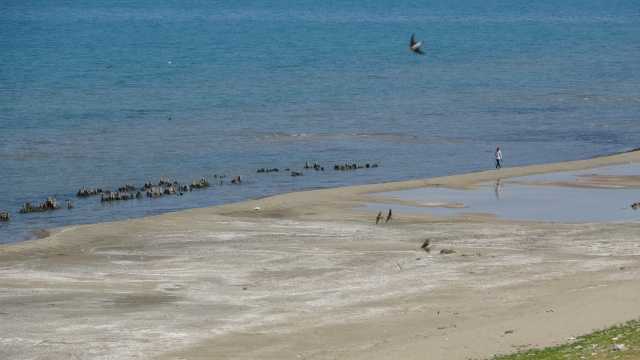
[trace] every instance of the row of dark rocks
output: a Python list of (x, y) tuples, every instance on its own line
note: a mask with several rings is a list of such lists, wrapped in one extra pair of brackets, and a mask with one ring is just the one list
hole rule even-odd
[[(87, 189), (84, 187), (78, 191), (77, 196), (84, 198), (101, 194), (101, 202), (127, 200), (131, 200), (137, 198), (143, 198), (146, 190), (146, 196), (154, 198), (166, 195), (183, 195), (185, 191), (191, 191), (194, 189), (201, 189), (212, 186), (206, 178), (199, 180), (194, 180), (191, 185), (172, 182), (167, 178), (161, 177), (157, 186), (150, 181), (143, 186), (135, 195), (128, 192), (135, 190), (135, 186), (131, 183), (122, 187), (119, 187), (117, 192), (111, 191), (105, 191), (100, 188), (95, 188)], [(48, 197), (46, 201), (37, 206), (32, 206), (28, 201), (24, 203), (22, 209), (18, 212), (22, 214), (40, 212), (60, 209), (56, 197)], [(9, 221), (10, 217), (8, 211), (2, 211), (0, 214), (0, 221)], [(231, 183), (236, 184), (240, 184), (242, 180), (241, 176), (237, 176)], [(227, 175), (213, 175), (217, 178), (225, 178)], [(68, 203), (68, 209), (74, 209), (70, 201)]]
[(83, 188), (79, 190), (77, 196), (80, 197), (87, 197), (97, 195), (104, 192), (102, 189), (97, 189), (93, 188), (89, 190), (87, 190), (84, 186)]
[(369, 163), (366, 163), (364, 167), (363, 166), (359, 166), (355, 163), (346, 163), (342, 165), (338, 164), (334, 164), (334, 170), (353, 170), (365, 168), (377, 168), (379, 164), (373, 164), (371, 167)]
[(320, 166), (317, 162), (314, 162), (314, 166), (312, 168), (309, 164), (307, 161), (304, 167), (306, 169), (314, 168), (316, 170), (320, 170), (324, 171), (324, 167)]
[[(48, 197), (46, 201), (42, 202), (39, 206), (31, 206), (29, 202), (24, 203), (22, 208), (20, 211), (21, 214), (31, 213), (38, 212), (42, 212), (50, 210), (57, 210), (60, 208), (57, 204), (57, 198), (53, 197)], [(7, 216), (8, 218), (8, 213)]]
[[(128, 193), (135, 190), (135, 186), (131, 183), (122, 187), (119, 187), (117, 192), (109, 191), (105, 191), (100, 188), (95, 188), (87, 189), (84, 187), (78, 191), (77, 197), (88, 197), (101, 194), (101, 202), (127, 200), (144, 197), (143, 190), (146, 190), (146, 196), (151, 198), (160, 197), (164, 195), (183, 195), (185, 191), (191, 191), (194, 189), (200, 189), (212, 186), (206, 178), (199, 180), (195, 180), (190, 184), (192, 185), (173, 183), (167, 178), (161, 177), (157, 186), (150, 181), (144, 184), (143, 188), (134, 195)], [(37, 206), (33, 206), (28, 202), (24, 203), (20, 213), (22, 214), (38, 212), (42, 212), (50, 210), (59, 210), (56, 197), (48, 197), (46, 201)], [(345, 163), (344, 165), (334, 164), (334, 170), (350, 170), (363, 168), (363, 166), (358, 166), (354, 163)], [(312, 167), (307, 161), (304, 168), (324, 171), (324, 167), (315, 162)], [(9, 221), (9, 213), (3, 210), (0, 214), (0, 221)], [(273, 172), (278, 172), (279, 168), (268, 169), (262, 168), (257, 171), (258, 173)], [(230, 182), (234, 184), (242, 184), (242, 178), (239, 174)], [(303, 176), (303, 173), (293, 171), (290, 176)], [(227, 175), (214, 175), (215, 178), (225, 178)], [(68, 203), (68, 209), (74, 209), (70, 201)], [(636, 203), (631, 206), (635, 209), (640, 205)], [(379, 166), (376, 164), (372, 165), (373, 169)], [(365, 167), (369, 168), (370, 164), (366, 163)]]
[[(352, 170), (366, 168), (378, 168), (378, 163), (371, 165), (367, 163), (363, 166), (359, 166), (355, 163), (346, 163), (342, 165), (336, 163), (334, 166), (334, 170)], [(325, 171), (324, 166), (319, 165), (316, 161), (312, 167), (309, 161), (305, 163), (304, 169), (314, 169), (318, 171)], [(279, 171), (277, 168), (269, 169), (262, 168), (257, 170), (257, 173), (266, 173), (270, 172)], [(302, 176), (302, 173), (293, 171), (290, 176)], [(288, 167), (286, 170), (287, 171), (291, 170)]]
[[(189, 185), (185, 184), (180, 184), (179, 186), (177, 182), (171, 183), (168, 178), (161, 177), (158, 185), (155, 185), (150, 181), (144, 184), (143, 190), (147, 190), (157, 186), (169, 186), (178, 185), (178, 189), (185, 191), (189, 191), (190, 189)], [(78, 191), (77, 196), (80, 197), (87, 197), (96, 195), (101, 194), (110, 193), (99, 188), (97, 189), (93, 188), (87, 189), (84, 187)], [(209, 182), (205, 177), (201, 180), (194, 180), (191, 185), (191, 188), (203, 188), (211, 186)], [(118, 192), (125, 193), (135, 190), (135, 186), (131, 183), (123, 187), (118, 187)], [(117, 192), (113, 196), (109, 195), (108, 198), (114, 197), (118, 197)], [(219, 177), (222, 178), (227, 176), (225, 174)], [(103, 200), (105, 197), (103, 194)]]
[[(102, 193), (102, 202), (118, 200), (128, 200), (136, 198), (143, 198), (145, 193), (142, 191), (146, 189), (146, 196), (151, 198), (160, 197), (164, 195), (184, 195), (184, 191), (191, 191), (194, 189), (200, 189), (210, 187), (209, 181), (205, 178), (193, 181), (190, 186), (185, 183), (179, 185), (177, 181), (172, 183), (168, 178), (161, 177), (158, 186), (154, 185), (151, 181), (147, 182), (142, 189), (137, 192), (135, 196), (133, 194), (129, 194), (128, 191), (136, 190), (134, 186), (130, 184), (123, 188), (119, 188), (119, 192), (108, 192)], [(162, 189), (164, 185), (166, 188)]]

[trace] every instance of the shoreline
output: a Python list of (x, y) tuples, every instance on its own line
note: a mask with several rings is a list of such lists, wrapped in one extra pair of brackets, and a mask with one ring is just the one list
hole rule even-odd
[[(640, 222), (558, 224), (492, 219), (477, 213), (464, 217), (448, 217), (419, 213), (394, 212), (393, 220), (376, 225), (373, 211), (348, 210), (349, 202), (371, 202), (375, 198), (366, 194), (423, 187), (467, 188), (481, 182), (537, 174), (593, 168), (640, 161), (640, 152), (635, 151), (599, 158), (407, 181), (287, 193), (254, 200), (128, 220), (47, 229), (49, 237), (0, 246), (0, 300), (3, 304), (0, 356), (65, 359), (71, 356), (88, 357), (198, 358), (250, 359), (299, 357), (311, 359), (386, 359), (395, 357), (437, 359), (490, 358), (492, 354), (507, 354), (519, 348), (539, 348), (563, 343), (565, 338), (640, 317), (640, 248), (636, 240)], [(430, 254), (419, 249), (426, 238), (432, 239)], [(440, 254), (443, 249), (452, 249), (456, 253)]]
[[(543, 174), (564, 171), (581, 170), (610, 165), (617, 165), (626, 163), (626, 160), (617, 160), (610, 164), (604, 164), (605, 158), (616, 157), (619, 155), (629, 154), (639, 152), (640, 148), (587, 159), (556, 163), (524, 166), (525, 167), (507, 168), (503, 170), (514, 169), (529, 169), (533, 171), (524, 171), (524, 175), (516, 175), (522, 176)], [(433, 184), (428, 181), (432, 180), (441, 179), (445, 182), (452, 178), (477, 174), (491, 173), (496, 170), (487, 170), (477, 172), (457, 174), (440, 177), (428, 178), (395, 182), (389, 182), (341, 187), (298, 191), (291, 193), (264, 196), (251, 200), (239, 202), (212, 206), (225, 206), (235, 204), (247, 203), (260, 200), (288, 194), (302, 193), (312, 191), (329, 191), (338, 189), (357, 188), (386, 184), (403, 184), (409, 182), (414, 182), (425, 181), (427, 185), (423, 186), (411, 185), (411, 187), (392, 188), (384, 191), (406, 190), (424, 187), (434, 187), (441, 186), (437, 183)], [(44, 228), (28, 231), (29, 235), (36, 237), (36, 239), (23, 241), (31, 241), (43, 239), (49, 237), (52, 231), (59, 228), (66, 228), (67, 226)], [(470, 183), (464, 186), (449, 187), (455, 189), (467, 189), (473, 185)], [(210, 207), (200, 207), (191, 209), (183, 210), (177, 212), (190, 211), (201, 209), (212, 208)], [(170, 212), (158, 215), (144, 216), (137, 219), (176, 213), (176, 212)], [(359, 191), (358, 195), (370, 193), (381, 192), (379, 191)], [(563, 166), (567, 166), (567, 170), (558, 170), (555, 166)], [(81, 226), (100, 224), (108, 222), (99, 222), (95, 223), (84, 224)], [(595, 160), (598, 160), (597, 165), (587, 164)], [(553, 166), (553, 170), (538, 169)], [(479, 180), (478, 182), (485, 182), (489, 180)], [(514, 177), (507, 174), (507, 178)], [(122, 220), (117, 220), (112, 222), (124, 221)]]

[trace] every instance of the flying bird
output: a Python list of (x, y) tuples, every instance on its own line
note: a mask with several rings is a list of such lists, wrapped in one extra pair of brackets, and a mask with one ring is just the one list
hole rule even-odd
[(376, 223), (377, 225), (379, 221), (385, 217), (383, 215), (382, 217), (382, 212), (380, 211), (376, 218)]
[(420, 46), (424, 44), (424, 41), (417, 43), (414, 41), (414, 35), (416, 34), (413, 34), (411, 38), (410, 45), (411, 52), (412, 51), (416, 53), (423, 54), (420, 50)]
[(387, 218), (385, 222), (387, 222), (392, 219), (392, 211), (391, 208), (388, 214)]
[(421, 247), (423, 250), (429, 253), (431, 251), (430, 244), (430, 239), (427, 239), (423, 244)]

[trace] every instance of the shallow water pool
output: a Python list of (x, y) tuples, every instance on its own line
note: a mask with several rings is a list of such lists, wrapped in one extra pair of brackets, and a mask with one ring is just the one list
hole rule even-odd
[(629, 205), (640, 200), (640, 190), (620, 188), (604, 189), (582, 188), (546, 185), (547, 186), (518, 184), (513, 181), (545, 181), (572, 182), (572, 179), (578, 179), (580, 175), (632, 175), (640, 173), (640, 164), (628, 164), (580, 171), (538, 175), (503, 180), (509, 182), (484, 183), (475, 190), (462, 190), (443, 188), (426, 188), (370, 194), (372, 196), (387, 197), (406, 201), (463, 204), (464, 208), (433, 207), (400, 205), (392, 205), (381, 203), (365, 203), (366, 207), (353, 208), (361, 210), (388, 211), (390, 208), (397, 212), (416, 212), (447, 216), (458, 216), (462, 213), (475, 213), (494, 214), (498, 219), (525, 221), (575, 223), (580, 222), (604, 222), (640, 220), (640, 209), (635, 210)]

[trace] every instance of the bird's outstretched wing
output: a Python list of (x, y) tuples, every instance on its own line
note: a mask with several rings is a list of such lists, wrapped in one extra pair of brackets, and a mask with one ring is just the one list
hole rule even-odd
[(388, 222), (391, 218), (392, 220), (392, 210), (390, 209), (389, 213), (385, 222)]
[(410, 43), (410, 47), (411, 51), (412, 51), (419, 54), (423, 54), (424, 53), (420, 50), (420, 46), (425, 42), (423, 41), (419, 43), (416, 43), (414, 39), (415, 34), (412, 34), (411, 40)]
[(381, 216), (382, 212), (380, 211), (376, 218), (376, 224), (378, 224), (379, 220), (383, 218), (382, 214)]
[(424, 244), (420, 247), (427, 252), (430, 252), (431, 248), (430, 247), (430, 239), (428, 239), (423, 243)]

